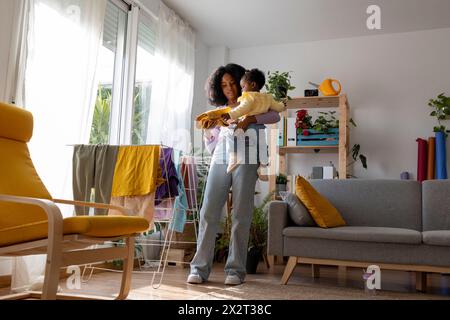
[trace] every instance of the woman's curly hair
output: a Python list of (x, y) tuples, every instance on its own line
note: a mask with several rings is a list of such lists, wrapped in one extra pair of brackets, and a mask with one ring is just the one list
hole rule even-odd
[(238, 96), (240, 96), (242, 92), (241, 91), (240, 81), (242, 77), (245, 73), (246, 69), (239, 65), (235, 64), (228, 64), (219, 68), (209, 77), (205, 87), (206, 92), (210, 103), (215, 106), (222, 106), (226, 105), (228, 101), (223, 92), (222, 87), (222, 79), (225, 74), (231, 75), (235, 81), (238, 89)]

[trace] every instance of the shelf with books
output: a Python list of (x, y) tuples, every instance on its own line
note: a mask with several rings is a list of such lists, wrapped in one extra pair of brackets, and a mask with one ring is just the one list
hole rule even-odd
[[(296, 154), (333, 153), (337, 153), (339, 157), (339, 179), (346, 179), (349, 151), (349, 106), (346, 94), (341, 95), (333, 97), (306, 97), (294, 98), (288, 101), (287, 109), (283, 114), (283, 119), (278, 125), (274, 125), (273, 128), (278, 130), (271, 130), (269, 146), (269, 151), (271, 162), (276, 165), (270, 166), (269, 173), (269, 184), (270, 190), (275, 190), (275, 176), (280, 173), (286, 174), (287, 163), (289, 154)], [(295, 122), (289, 116), (289, 110), (311, 109), (313, 108), (336, 108), (339, 115), (339, 125), (338, 142), (336, 145), (298, 146), (297, 133), (295, 127)], [(287, 132), (290, 127), (290, 133)]]

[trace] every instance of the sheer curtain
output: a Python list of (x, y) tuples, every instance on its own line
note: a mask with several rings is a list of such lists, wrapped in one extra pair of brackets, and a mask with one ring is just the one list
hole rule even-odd
[[(90, 132), (97, 88), (96, 75), (96, 67), (100, 47), (106, 4), (106, 0), (28, 0), (29, 4), (28, 19), (24, 22), (28, 24), (25, 78), (23, 82), (18, 84), (17, 92), (23, 91), (23, 105), (34, 115), (34, 135), (30, 144), (30, 152), (38, 173), (54, 198), (72, 198), (71, 186), (72, 174), (72, 149), (69, 144), (88, 143)], [(27, 288), (43, 273), (45, 257), (38, 257), (17, 258), (13, 264), (13, 273), (12, 286), (17, 292)]]
[(156, 67), (150, 107), (147, 143), (158, 144), (160, 143), (186, 152), (190, 152), (190, 137), (192, 105), (194, 81), (195, 55), (195, 35), (192, 29), (178, 16), (161, 2), (159, 13), (158, 30), (158, 40), (155, 52)]

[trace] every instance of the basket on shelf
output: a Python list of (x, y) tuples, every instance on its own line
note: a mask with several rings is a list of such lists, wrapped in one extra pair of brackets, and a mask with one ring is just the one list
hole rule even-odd
[(325, 133), (311, 129), (308, 129), (309, 135), (305, 135), (302, 133), (297, 135), (297, 146), (339, 146), (339, 129), (337, 128), (335, 129), (329, 129), (327, 133)]

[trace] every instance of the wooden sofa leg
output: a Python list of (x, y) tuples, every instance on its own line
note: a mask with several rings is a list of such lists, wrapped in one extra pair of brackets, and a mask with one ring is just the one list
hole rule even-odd
[(298, 261), (297, 257), (289, 257), (289, 259), (285, 268), (284, 274), (283, 274), (281, 282), (282, 285), (286, 285), (290, 278), (296, 266)]
[(320, 265), (314, 264), (311, 265), (312, 277), (315, 279), (320, 278)]
[(128, 237), (126, 240), (127, 253), (127, 257), (123, 260), (123, 269), (121, 286), (119, 294), (116, 299), (118, 300), (122, 300), (126, 299), (129, 293), (131, 285), (131, 279), (134, 263), (134, 257), (135, 245), (134, 238)]
[(427, 273), (425, 272), (416, 272), (416, 290), (421, 292), (425, 292), (427, 287)]

